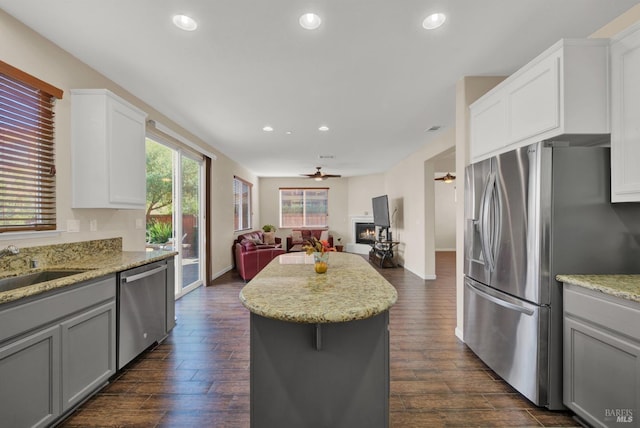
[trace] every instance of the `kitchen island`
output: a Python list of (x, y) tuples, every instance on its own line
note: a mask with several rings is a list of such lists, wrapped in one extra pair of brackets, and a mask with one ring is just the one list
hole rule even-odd
[(333, 427), (388, 427), (389, 404), (389, 309), (397, 300), (397, 291), (358, 254), (330, 253), (328, 271), (324, 274), (316, 274), (312, 264), (304, 264), (304, 255), (286, 254), (275, 259), (241, 290), (240, 300), (251, 313), (250, 343), (251, 379), (251, 426), (255, 428), (276, 426)]

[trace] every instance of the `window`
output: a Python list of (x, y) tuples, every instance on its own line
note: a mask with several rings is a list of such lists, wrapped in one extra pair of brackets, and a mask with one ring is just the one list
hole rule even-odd
[(328, 188), (280, 188), (280, 228), (303, 227), (324, 227), (328, 226)]
[(56, 230), (56, 190), (54, 148), (54, 106), (56, 98), (62, 99), (62, 91), (1, 61), (0, 62), (0, 232), (51, 230)]
[(250, 229), (251, 227), (251, 192), (252, 184), (235, 176), (234, 177), (234, 230), (236, 231)]

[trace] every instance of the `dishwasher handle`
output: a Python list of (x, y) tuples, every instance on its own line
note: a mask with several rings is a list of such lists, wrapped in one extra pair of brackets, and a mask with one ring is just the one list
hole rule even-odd
[(153, 275), (157, 273), (167, 269), (167, 265), (166, 264), (156, 268), (137, 274), (122, 278), (121, 281), (125, 283), (130, 283)]

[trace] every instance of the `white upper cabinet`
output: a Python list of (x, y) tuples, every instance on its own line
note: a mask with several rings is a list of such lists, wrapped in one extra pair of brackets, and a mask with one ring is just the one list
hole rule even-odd
[(72, 189), (72, 208), (96, 208), (139, 209), (145, 207), (146, 197), (145, 113), (109, 91), (102, 89), (71, 90)]
[(504, 146), (507, 139), (507, 126), (506, 99), (503, 88), (499, 88), (490, 96), (481, 98), (472, 105), (470, 120), (471, 132), (470, 155), (472, 159), (476, 159), (480, 158), (485, 154), (498, 152)]
[(640, 24), (637, 24), (614, 39), (611, 44), (611, 116), (612, 120), (611, 139), (611, 196), (612, 202), (640, 202)]
[(555, 44), (494, 88), (470, 106), (471, 150), (472, 161), (477, 161), (487, 157), (535, 142), (552, 138), (562, 135), (575, 134), (582, 136), (583, 142), (602, 139), (602, 135), (610, 132), (608, 103), (608, 41), (599, 39), (564, 39)]

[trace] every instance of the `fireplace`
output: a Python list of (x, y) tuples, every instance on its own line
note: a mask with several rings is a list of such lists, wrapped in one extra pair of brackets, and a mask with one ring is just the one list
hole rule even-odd
[(355, 222), (355, 242), (361, 244), (370, 244), (374, 243), (375, 239), (375, 227), (374, 223)]

